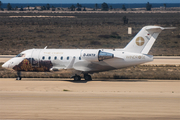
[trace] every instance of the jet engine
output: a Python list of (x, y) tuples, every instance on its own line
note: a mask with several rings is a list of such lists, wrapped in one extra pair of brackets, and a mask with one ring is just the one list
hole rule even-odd
[(108, 59), (114, 58), (114, 54), (106, 52), (102, 52), (101, 50), (95, 50), (91, 49), (93, 50), (83, 50), (81, 54), (83, 60), (84, 59), (88, 61), (102, 61)]

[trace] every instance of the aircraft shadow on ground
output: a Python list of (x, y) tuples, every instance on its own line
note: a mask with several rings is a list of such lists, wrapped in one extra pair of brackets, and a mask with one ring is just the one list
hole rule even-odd
[(69, 79), (64, 79), (60, 78), (62, 79), (55, 78), (57, 79), (49, 78), (44, 78), (46, 79), (40, 78), (36, 78), (30, 79), (32, 78), (25, 78), (27, 79), (22, 79), (22, 81), (62, 81), (76, 83), (86, 83), (96, 81), (111, 82), (146, 82), (149, 80), (143, 79), (94, 79), (91, 81), (83, 80), (77, 81)]
[(111, 82), (146, 82), (149, 80), (135, 80), (121, 79), (117, 79), (111, 80), (113, 79), (110, 80), (106, 79), (108, 80), (103, 80), (99, 79), (101, 80), (95, 80), (89, 81), (83, 80), (79, 81), (69, 80), (59, 80), (62, 81), (66, 81), (76, 83), (85, 83), (89, 82), (98, 81)]

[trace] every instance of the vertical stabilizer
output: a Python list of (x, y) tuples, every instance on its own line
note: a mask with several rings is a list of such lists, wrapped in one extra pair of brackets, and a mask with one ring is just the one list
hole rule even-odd
[(165, 28), (158, 26), (146, 26), (142, 28), (139, 32), (129, 43), (124, 49), (125, 51), (130, 52), (139, 53), (148, 54), (148, 52), (149, 52), (151, 48), (158, 36), (161, 31), (165, 29)]

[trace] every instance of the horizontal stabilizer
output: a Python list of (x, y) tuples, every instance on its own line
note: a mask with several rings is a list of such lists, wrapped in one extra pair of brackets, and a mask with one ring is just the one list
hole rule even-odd
[(176, 29), (178, 27), (164, 27), (164, 29)]

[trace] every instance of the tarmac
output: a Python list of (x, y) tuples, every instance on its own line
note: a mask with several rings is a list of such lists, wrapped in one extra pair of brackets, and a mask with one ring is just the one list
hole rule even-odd
[(139, 80), (117, 79), (104, 80), (102, 79), (96, 79), (92, 81), (83, 81), (76, 82), (71, 79), (47, 78), (24, 78), (20, 81), (16, 81), (15, 78), (0, 78), (0, 120), (46, 120), (50, 119), (67, 120), (180, 120), (180, 80)]

